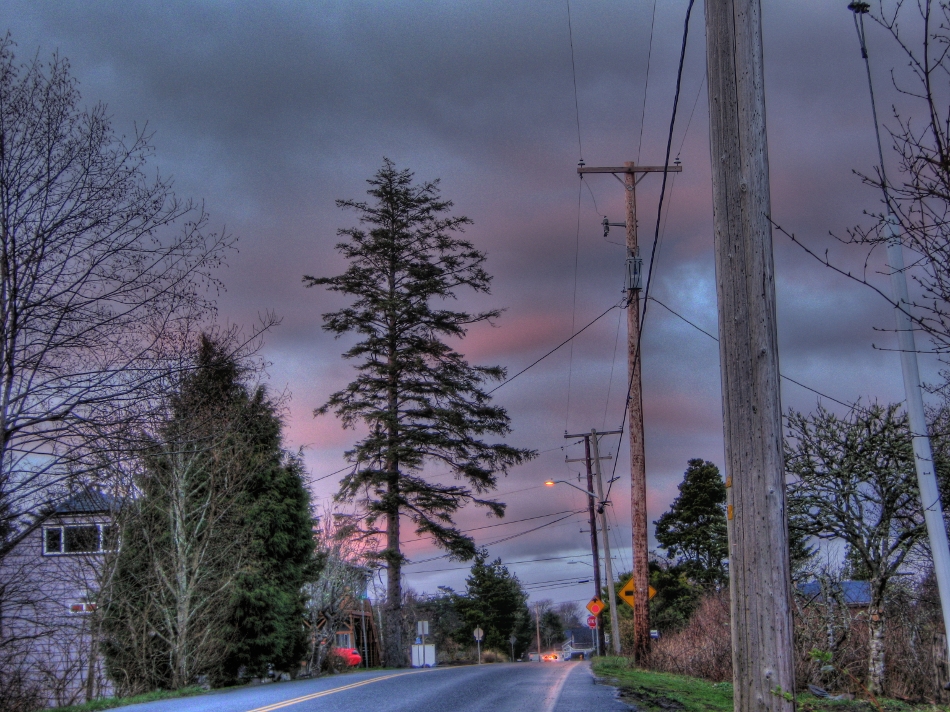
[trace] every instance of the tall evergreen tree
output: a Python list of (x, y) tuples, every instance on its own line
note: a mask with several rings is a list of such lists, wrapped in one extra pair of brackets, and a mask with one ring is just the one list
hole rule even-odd
[[(468, 502), (487, 507), (492, 514), (502, 517), (504, 504), (483, 496), (496, 486), (497, 476), (535, 453), (500, 443), (486, 443), (481, 438), (506, 435), (511, 429), (505, 409), (492, 405), (482, 384), (505, 377), (503, 368), (472, 366), (446, 342), (464, 337), (469, 325), (494, 320), (500, 310), (472, 313), (447, 309), (443, 302), (455, 298), (461, 287), (488, 294), (491, 278), (483, 266), (486, 255), (458, 235), (471, 220), (446, 214), (453, 204), (440, 198), (437, 181), (413, 184), (413, 174), (387, 160), (369, 183), (372, 202), (336, 201), (339, 207), (354, 210), (367, 230), (357, 227), (338, 231), (346, 240), (336, 247), (350, 264), (345, 272), (335, 277), (303, 277), (307, 287), (321, 286), (354, 298), (349, 307), (323, 315), (324, 329), (339, 336), (352, 333), (362, 338), (343, 355), (356, 362), (357, 377), (314, 412), (318, 415), (333, 411), (347, 428), (363, 424), (369, 432), (346, 455), (357, 467), (342, 480), (337, 500), (357, 503), (366, 514), (366, 534), (385, 536), (385, 545), (377, 555), (387, 566), (387, 593), (384, 642), (387, 665), (400, 666), (407, 662), (401, 628), (401, 520), (410, 521), (417, 535), (428, 537), (458, 559), (471, 559), (475, 553), (474, 542), (455, 527), (452, 517)], [(430, 462), (449, 470), (461, 484), (448, 485), (430, 481), (423, 469)]]
[(716, 464), (698, 459), (691, 459), (679, 488), (679, 494), (668, 511), (655, 522), (657, 540), (678, 563), (689, 578), (703, 586), (721, 586), (728, 580), (728, 544), (726, 518), (726, 488)]
[(287, 670), (301, 658), (306, 645), (300, 625), (304, 610), (302, 586), (309, 574), (313, 555), (309, 496), (302, 482), (300, 462), (281, 450), (281, 420), (263, 388), (249, 389), (239, 361), (221, 344), (205, 337), (198, 348), (195, 366), (170, 396), (167, 415), (153, 436), (136, 483), (138, 496), (125, 507), (122, 541), (113, 582), (105, 593), (106, 651), (111, 674), (125, 692), (190, 685), (197, 675), (206, 674), (219, 683), (233, 678), (240, 666), (255, 674), (270, 665)]

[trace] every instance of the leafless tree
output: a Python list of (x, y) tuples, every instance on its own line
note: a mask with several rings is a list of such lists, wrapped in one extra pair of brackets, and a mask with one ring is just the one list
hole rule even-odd
[(371, 572), (367, 566), (367, 556), (370, 552), (370, 544), (367, 539), (357, 536), (349, 517), (339, 515), (326, 508), (314, 533), (316, 546), (320, 556), (322, 566), (317, 580), (305, 586), (311, 645), (308, 663), (308, 674), (319, 674), (324, 668), (327, 658), (335, 644), (335, 633), (344, 623), (364, 592)]
[[(888, 211), (893, 214), (901, 241), (908, 253), (906, 272), (917, 285), (916, 296), (912, 294), (910, 307), (905, 309), (917, 329), (928, 335), (935, 351), (945, 359), (950, 352), (950, 101), (950, 5), (943, 1), (923, 0), (913, 3), (878, 1), (868, 17), (886, 32), (901, 50), (908, 69), (891, 69), (891, 81), (903, 99), (901, 105), (892, 107), (890, 121), (885, 122), (885, 141), (889, 138), (893, 155), (897, 156), (897, 169), (886, 172), (878, 165), (872, 173), (855, 172), (868, 185), (881, 191), (882, 201), (879, 211), (868, 211), (869, 225), (854, 227), (842, 241), (869, 249), (862, 272), (851, 271), (816, 253), (797, 238), (779, 227), (781, 231), (829, 267), (869, 287), (896, 307), (889, 288), (880, 288), (869, 272), (873, 252), (893, 239), (888, 222)], [(871, 47), (871, 58), (878, 56)]]
[(580, 627), (582, 625), (581, 616), (581, 609), (580, 604), (576, 601), (566, 601), (555, 605), (554, 610), (562, 622), (565, 629)]
[(128, 141), (116, 134), (103, 104), (85, 111), (67, 60), (55, 55), (46, 64), (37, 59), (21, 64), (14, 57), (14, 44), (8, 35), (0, 40), (0, 559), (9, 547), (5, 545), (72, 479), (93, 476), (99, 464), (90, 456), (89, 437), (103, 437), (138, 416), (154, 400), (157, 384), (169, 364), (165, 359), (183, 325), (214, 310), (208, 291), (220, 286), (212, 274), (234, 241), (228, 235), (208, 232), (208, 218), (201, 205), (175, 198), (169, 179), (145, 175), (152, 149), (147, 131), (138, 128)]
[(112, 478), (127, 482), (128, 495), (121, 508), (122, 547), (104, 587), (105, 640), (111, 675), (122, 693), (135, 693), (164, 686), (178, 688), (194, 683), (199, 675), (215, 675), (230, 651), (231, 596), (249, 558), (249, 538), (240, 502), (256, 467), (266, 466), (265, 458), (248, 435), (254, 416), (241, 399), (227, 398), (230, 381), (216, 370), (219, 355), (238, 369), (246, 357), (234, 332), (217, 340), (204, 338), (190, 351), (197, 368), (177, 367), (167, 374), (165, 412), (153, 411), (156, 419), (147, 430), (138, 434), (137, 457), (123, 461), (127, 469)]
[(870, 601), (868, 608), (869, 647), (868, 656), (868, 687), (874, 695), (883, 692), (885, 668), (885, 602), (892, 581), (912, 559), (926, 535), (916, 483), (913, 452), (906, 417), (899, 413), (896, 404), (886, 407), (875, 404), (840, 418), (820, 407), (815, 414), (807, 415), (790, 411), (787, 418), (786, 462), (789, 507), (798, 511), (796, 526), (809, 536), (845, 544), (859, 578), (869, 581)]

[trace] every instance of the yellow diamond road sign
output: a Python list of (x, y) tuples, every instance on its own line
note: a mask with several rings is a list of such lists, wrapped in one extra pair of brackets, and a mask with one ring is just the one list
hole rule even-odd
[[(635, 600), (634, 581), (632, 577), (624, 586), (619, 593), (620, 598), (633, 608)], [(651, 585), (648, 590), (650, 600), (656, 595), (656, 591)]]

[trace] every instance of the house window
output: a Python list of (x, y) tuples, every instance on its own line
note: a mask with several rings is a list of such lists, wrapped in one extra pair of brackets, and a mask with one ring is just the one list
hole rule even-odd
[(44, 555), (53, 555), (91, 553), (99, 553), (115, 549), (113, 527), (107, 524), (93, 524), (89, 525), (56, 526), (44, 528), (43, 549)]
[(62, 552), (62, 527), (51, 527), (44, 530), (44, 554), (58, 553)]
[(335, 633), (335, 646), (338, 648), (348, 648), (352, 647), (350, 643), (350, 633)]
[(99, 537), (100, 533), (97, 525), (89, 526), (74, 526), (64, 527), (63, 546), (63, 553), (88, 553), (98, 551), (100, 547)]

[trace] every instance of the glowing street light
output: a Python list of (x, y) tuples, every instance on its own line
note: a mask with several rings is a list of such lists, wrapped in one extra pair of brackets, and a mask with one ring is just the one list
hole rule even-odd
[(564, 480), (554, 480), (550, 479), (543, 483), (547, 486), (552, 487), (557, 483), (566, 484), (584, 493), (590, 497), (596, 500), (596, 496), (594, 493), (580, 487), (568, 481)]

